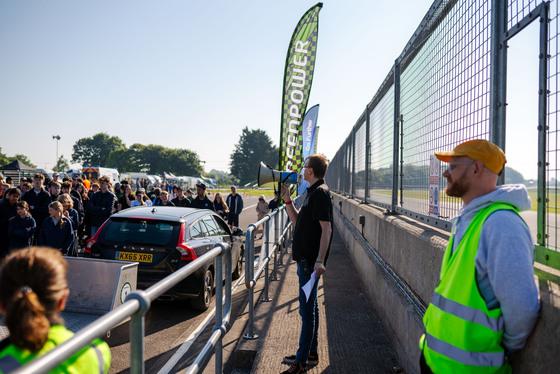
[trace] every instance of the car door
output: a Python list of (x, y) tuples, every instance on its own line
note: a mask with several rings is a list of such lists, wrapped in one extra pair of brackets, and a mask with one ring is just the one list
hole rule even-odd
[(214, 243), (212, 239), (209, 234), (209, 231), (206, 225), (200, 220), (196, 220), (190, 227), (190, 239), (188, 244), (194, 249), (198, 258), (206, 253), (213, 247)]
[[(212, 239), (213, 245), (220, 243), (226, 243), (231, 245), (230, 239), (229, 235), (226, 230), (225, 231), (218, 222), (216, 216), (212, 214), (210, 214), (202, 218), (201, 222), (206, 226), (208, 230), (208, 234)], [(224, 277), (225, 275), (225, 260), (223, 263)]]

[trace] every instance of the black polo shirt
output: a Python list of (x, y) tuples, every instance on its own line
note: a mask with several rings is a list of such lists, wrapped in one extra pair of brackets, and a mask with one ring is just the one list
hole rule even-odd
[[(308, 188), (303, 204), (299, 212), (294, 231), (292, 256), (295, 261), (300, 261), (305, 258), (310, 266), (313, 267), (319, 253), (322, 230), (319, 221), (323, 221), (330, 222), (333, 227), (333, 213), (331, 196), (328, 187), (323, 180), (320, 180)], [(325, 257), (324, 262), (326, 265), (332, 240), (332, 230), (329, 245)]]
[(192, 200), (190, 207), (193, 208), (204, 209), (208, 209), (214, 211), (214, 209), (213, 202), (209, 200), (209, 198), (205, 195), (204, 199), (202, 200), (197, 197)]

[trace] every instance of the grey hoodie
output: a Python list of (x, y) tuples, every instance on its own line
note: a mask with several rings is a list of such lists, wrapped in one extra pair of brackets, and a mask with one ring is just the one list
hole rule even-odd
[[(507, 350), (516, 351), (523, 347), (537, 320), (540, 307), (537, 288), (533, 271), (534, 247), (529, 229), (522, 219), (512, 211), (500, 210), (490, 215), (485, 222), (481, 231), (478, 250), (475, 260), (476, 266), (476, 277), (479, 290), (490, 310), (501, 306), (504, 320), (505, 330), (503, 337), (503, 345)], [(491, 192), (475, 199), (461, 209), (458, 216), (452, 219), (452, 232), (454, 235), (453, 250), (454, 252), (475, 215), (482, 209), (494, 203), (508, 203), (523, 211), (531, 208), (531, 201), (524, 185), (501, 185)]]

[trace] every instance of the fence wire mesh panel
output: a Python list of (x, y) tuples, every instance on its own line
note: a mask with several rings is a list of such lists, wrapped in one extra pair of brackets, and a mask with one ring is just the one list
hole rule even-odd
[(354, 196), (364, 199), (366, 198), (365, 190), (366, 176), (366, 135), (367, 127), (365, 122), (362, 122), (358, 129), (356, 130), (354, 139), (355, 153), (355, 160), (353, 180), (354, 182)]
[[(429, 169), (430, 157), (435, 151), (449, 149), (466, 140), (477, 138), (488, 138), (489, 116), (490, 40), (490, 10), (488, 1), (463, 1), (456, 4), (439, 24), (401, 74), (401, 114), (403, 118), (402, 142), (403, 152), (401, 206), (405, 209), (427, 215), (429, 211)], [(441, 218), (448, 219), (457, 214), (461, 204), (459, 200), (446, 197), (444, 192), (440, 196), (439, 214)], [(442, 176), (439, 191), (445, 190), (446, 180)]]
[[(560, 165), (558, 156), (560, 147), (559, 106), (560, 33), (558, 0), (436, 0), (431, 7), (383, 82), (365, 109), (366, 117), (361, 114), (357, 123), (333, 159), (326, 178), (333, 190), (365, 199), (369, 202), (387, 208), (392, 212), (402, 213), (436, 226), (445, 223), (444, 227), (450, 230), (449, 219), (457, 215), (462, 205), (461, 199), (448, 197), (445, 192), (447, 181), (443, 176), (448, 164), (440, 165), (438, 218), (430, 216), (430, 157), (438, 150), (448, 150), (465, 141), (480, 138), (501, 142), (501, 136), (508, 131), (508, 117), (496, 113), (502, 111), (509, 95), (503, 82), (507, 79), (507, 54), (500, 52), (518, 34), (525, 32), (525, 27), (535, 21), (540, 24), (539, 59), (535, 63), (535, 69), (539, 68), (539, 92), (534, 93), (534, 100), (539, 102), (539, 117), (529, 121), (532, 128), (544, 128), (539, 134), (539, 165), (538, 187), (528, 187), (534, 210), (523, 217), (538, 228), (537, 260), (560, 269), (560, 244), (558, 237), (560, 200), (557, 193)], [(549, 261), (550, 252), (556, 259), (554, 263)], [(536, 215), (538, 219), (526, 217)]]
[(369, 201), (376, 203), (382, 206), (389, 206), (391, 203), (391, 199), (393, 172), (393, 139), (394, 117), (394, 87), (392, 84), (386, 94), (381, 98), (373, 109), (370, 114), (370, 166), (368, 175), (369, 181)]
[(352, 156), (352, 140), (351, 136), (347, 139), (345, 149), (346, 149), (345, 156), (345, 175), (347, 176), (345, 179), (345, 187), (343, 191), (348, 194), (352, 194), (352, 184), (353, 186), (352, 173), (353, 166), (352, 161), (353, 161)]
[[(546, 247), (557, 252), (560, 251), (560, 245), (558, 239), (558, 232), (559, 222), (558, 217), (560, 202), (558, 196), (559, 162), (558, 158), (560, 145), (559, 140), (560, 129), (559, 126), (559, 75), (560, 69), (559, 28), (559, 10), (558, 1), (551, 1), (548, 16), (549, 21), (548, 36), (548, 47), (547, 86), (548, 90), (547, 105), (547, 126), (546, 136), (547, 140), (546, 151), (546, 207), (545, 211), (547, 215), (545, 231)], [(533, 5), (534, 1), (529, 2)]]
[(515, 25), (517, 24), (540, 4), (543, 0), (509, 0), (507, 7), (507, 29), (511, 29)]

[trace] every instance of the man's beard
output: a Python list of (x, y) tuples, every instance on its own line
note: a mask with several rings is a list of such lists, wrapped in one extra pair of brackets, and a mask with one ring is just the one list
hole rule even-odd
[(464, 181), (464, 173), (460, 177), (453, 180), (452, 181), (450, 185), (449, 180), (446, 189), (446, 194), (451, 197), (457, 197), (461, 198), (463, 196), (469, 191), (470, 187), (471, 186), (467, 185)]

